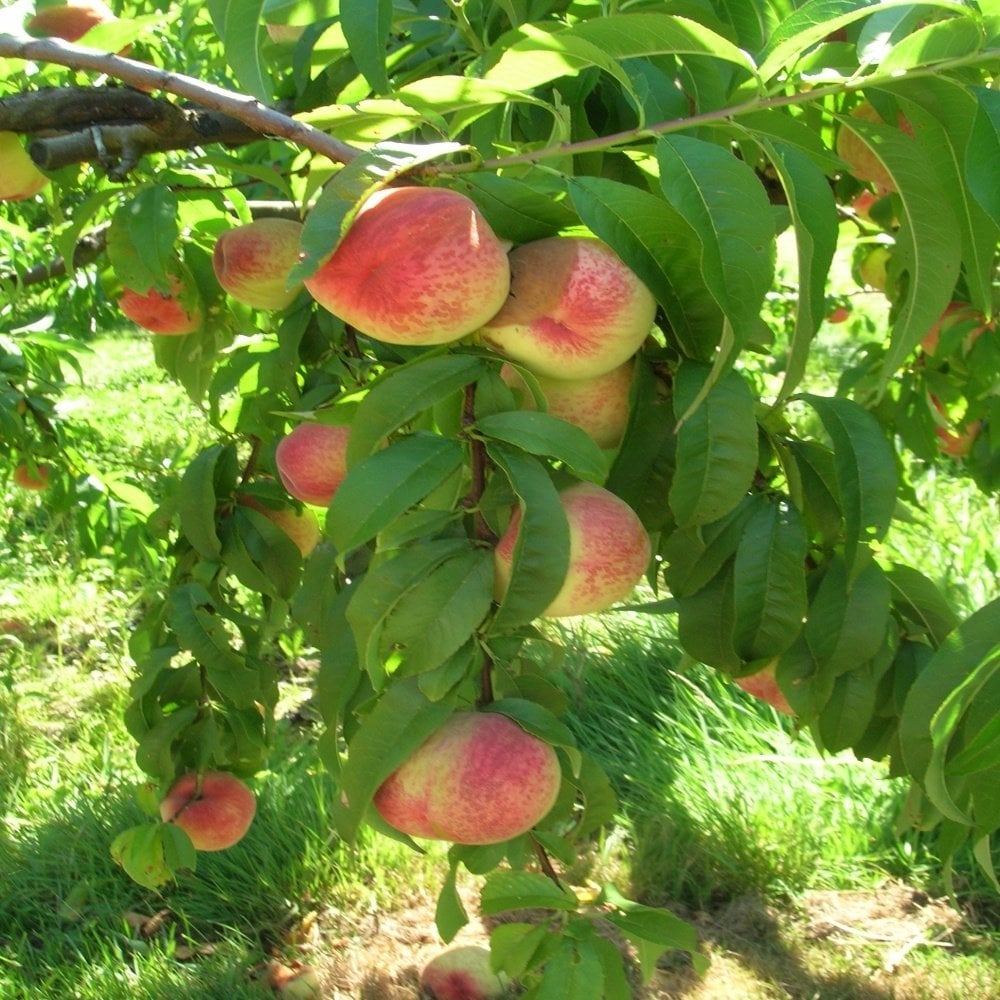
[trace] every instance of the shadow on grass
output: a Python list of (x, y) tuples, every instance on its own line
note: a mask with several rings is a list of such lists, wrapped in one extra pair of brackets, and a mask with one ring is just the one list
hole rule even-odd
[[(258, 784), (258, 811), (249, 833), (240, 844), (224, 852), (199, 855), (198, 869), (156, 893), (136, 885), (111, 859), (108, 848), (116, 833), (145, 820), (133, 801), (131, 788), (91, 789), (53, 788), (53, 798), (33, 821), (13, 822), (0, 832), (0, 995), (60, 999), (70, 996), (161, 1000), (165, 996), (235, 999), (270, 995), (270, 990), (252, 979), (251, 970), (288, 943), (288, 930), (305, 916), (313, 899), (330, 899), (348, 881), (340, 867), (346, 853), (334, 839), (325, 809), (332, 787), (327, 778), (296, 764)], [(169, 910), (161, 930), (146, 939), (130, 925), (130, 914), (150, 917)], [(174, 954), (177, 945), (207, 946), (203, 955), (182, 963)]]

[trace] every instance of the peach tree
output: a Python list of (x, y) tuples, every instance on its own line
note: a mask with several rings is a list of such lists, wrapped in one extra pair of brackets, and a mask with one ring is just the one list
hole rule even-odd
[[(1000, 4), (995, 0), (632, 0), (111, 0), (21, 0), (0, 12), (0, 194), (3, 198), (0, 461), (17, 482), (78, 510), (98, 482), (119, 559), (167, 561), (170, 583), (150, 601), (130, 643), (136, 669), (128, 718), (152, 820), (120, 835), (112, 851), (131, 876), (153, 888), (196, 863), (192, 839), (159, 803), (181, 776), (253, 775), (266, 761), (278, 686), (272, 653), (277, 637), (298, 631), (318, 652), (319, 755), (338, 781), (337, 831), (351, 842), (365, 823), (398, 838), (455, 837), (436, 916), (447, 941), (467, 920), (455, 886), (460, 867), (482, 877), (485, 913), (536, 907), (547, 916), (495, 930), (492, 962), (540, 996), (628, 996), (620, 952), (595, 930), (598, 917), (621, 930), (648, 976), (664, 949), (697, 947), (688, 925), (606, 888), (577, 893), (566, 878), (581, 848), (616, 812), (609, 780), (573, 743), (550, 617), (619, 608), (673, 616), (685, 652), (778, 702), (823, 750), (883, 760), (912, 786), (907, 819), (938, 831), (944, 859), (968, 843), (990, 874), (990, 837), (1000, 824), (1000, 602), (960, 619), (923, 568), (893, 562), (882, 544), (912, 499), (908, 469), (942, 462), (990, 492), (1000, 483), (1000, 342), (995, 329), (1000, 192)], [(202, 409), (216, 439), (148, 496), (132, 482), (82, 463), (56, 406), (64, 373), (93, 329), (132, 322), (149, 331), (150, 351)], [(889, 317), (839, 379), (809, 379), (839, 240), (860, 238), (881, 251), (862, 273), (885, 292)], [(488, 774), (509, 816), (530, 802), (513, 834), (478, 805), (471, 824), (456, 821)], [(795, 288), (775, 297), (778, 244), (790, 249)]]

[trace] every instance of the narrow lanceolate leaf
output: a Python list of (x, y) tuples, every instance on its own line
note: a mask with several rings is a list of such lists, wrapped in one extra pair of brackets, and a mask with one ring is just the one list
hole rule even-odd
[(818, 720), (818, 729), (824, 752), (836, 753), (853, 746), (864, 734), (875, 712), (878, 684), (871, 664), (862, 664), (836, 678), (830, 696)]
[(777, 656), (791, 646), (801, 630), (807, 609), (805, 570), (807, 536), (801, 516), (796, 508), (783, 502), (774, 502), (758, 507), (746, 527), (735, 554), (734, 571), (735, 642), (737, 651), (745, 660), (755, 660)]
[(186, 469), (181, 481), (177, 505), (182, 532), (198, 554), (207, 559), (219, 559), (223, 546), (216, 530), (216, 510), (218, 503), (218, 493), (223, 492), (230, 478), (235, 485), (236, 461), (235, 449), (218, 444), (210, 447), (199, 453)]
[(381, 636), (381, 647), (386, 656), (394, 653), (402, 659), (401, 669), (407, 673), (419, 673), (432, 670), (461, 648), (473, 634), (490, 610), (493, 591), (493, 555), (483, 548), (461, 551), (434, 567), (396, 602), (386, 619)]
[(177, 221), (178, 201), (176, 196), (166, 185), (158, 185), (138, 192), (115, 211), (107, 239), (108, 254), (116, 275), (124, 285), (143, 293), (152, 287), (165, 294), (171, 290), (167, 275), (175, 258), (178, 225)]
[(543, 466), (535, 459), (500, 443), (487, 445), (490, 458), (506, 476), (519, 502), (521, 518), (517, 542), (515, 546), (510, 581), (493, 621), (491, 630), (499, 631), (527, 624), (540, 615), (558, 593), (564, 581), (569, 559), (569, 528), (564, 509), (554, 486)]
[(568, 182), (573, 204), (585, 225), (612, 248), (649, 288), (666, 314), (670, 329), (686, 356), (705, 361), (711, 360), (723, 331), (723, 313), (705, 283), (700, 266), (701, 248), (695, 232), (681, 214), (663, 199), (633, 186), (602, 178), (577, 177)]
[(371, 455), (351, 470), (333, 497), (327, 516), (326, 531), (339, 551), (345, 553), (367, 542), (425, 497), (461, 465), (465, 456), (465, 448), (459, 441), (427, 434), (413, 434), (394, 442), (388, 447)]
[(1000, 146), (1000, 92), (986, 87), (974, 87), (970, 89), (976, 97), (978, 106), (971, 129), (965, 159), (965, 171), (969, 190), (980, 205), (989, 215), (996, 225), (1000, 226), (1000, 186), (996, 182), (997, 151)]
[(267, 0), (226, 0), (224, 17), (221, 32), (227, 61), (232, 68), (243, 89), (265, 103), (272, 101), (274, 96), (273, 82), (261, 52), (262, 33), (261, 29), (262, 13)]
[[(968, 90), (945, 78), (939, 77), (909, 82), (896, 91), (908, 119), (919, 137), (922, 154), (933, 167), (941, 183), (939, 193), (948, 200), (959, 224), (961, 234), (963, 271), (971, 302), (982, 312), (990, 314), (992, 310), (992, 283), (995, 251), (1000, 234), (1000, 220), (994, 220), (972, 194), (966, 180), (966, 155), (972, 144), (974, 126), (979, 105)], [(994, 142), (992, 152), (994, 159), (1000, 152), (1000, 142)], [(974, 32), (979, 30), (969, 22), (955, 21), (948, 24), (968, 24)]]
[(359, 826), (373, 796), (384, 779), (399, 766), (433, 733), (440, 727), (452, 712), (451, 705), (429, 701), (420, 691), (416, 678), (403, 678), (388, 687), (371, 712), (364, 717), (349, 742), (347, 760), (341, 775), (342, 800), (335, 809), (338, 831), (347, 842), (353, 843)]
[(498, 871), (488, 876), (482, 890), (480, 902), (484, 915), (492, 915), (510, 910), (534, 907), (572, 911), (578, 907), (577, 897), (571, 892), (561, 887), (543, 874), (523, 871)]
[[(669, 494), (669, 503), (679, 526), (706, 524), (719, 519), (737, 506), (751, 484), (757, 465), (757, 433), (753, 395), (746, 381), (736, 372), (730, 371), (711, 388), (700, 403), (681, 425), (677, 437), (676, 468)], [(674, 388), (674, 411), (677, 418), (687, 413), (702, 391), (710, 370), (704, 365), (686, 362), (677, 371)]]
[(881, 539), (888, 529), (895, 507), (897, 480), (894, 452), (881, 427), (873, 416), (857, 404), (845, 398), (807, 394), (802, 397), (817, 413), (832, 442), (837, 480), (838, 498), (844, 514), (846, 536), (845, 553), (849, 565), (853, 565), (860, 546)]
[(753, 169), (722, 146), (686, 135), (661, 137), (656, 147), (661, 187), (668, 201), (682, 216), (697, 236), (700, 246), (700, 266), (704, 281), (732, 325), (738, 344), (757, 321), (764, 296), (770, 288), (774, 272), (775, 239), (774, 218), (767, 194)]
[(347, 455), (348, 465), (352, 466), (373, 452), (386, 437), (434, 405), (474, 381), (486, 370), (488, 362), (478, 357), (456, 354), (442, 354), (425, 357), (395, 369), (376, 383), (360, 404), (353, 420)]
[[(946, 639), (915, 680), (908, 693), (900, 721), (902, 753), (908, 773), (923, 782), (934, 760), (935, 748), (952, 737), (962, 721), (963, 710), (974, 707), (983, 724), (1000, 711), (1000, 684), (990, 665), (995, 657), (1000, 633), (1000, 600), (994, 600), (959, 625)], [(939, 716), (950, 695), (977, 675), (977, 671), (990, 671), (988, 687), (981, 690), (971, 704), (963, 706), (960, 701), (954, 702)]]
[(193, 653), (200, 663), (230, 670), (239, 670), (244, 664), (243, 656), (233, 648), (231, 638), (219, 617), (210, 611), (211, 597), (199, 584), (190, 583), (174, 589), (168, 598), (167, 619), (181, 646)]
[(742, 667), (742, 660), (736, 651), (734, 642), (735, 626), (734, 595), (732, 566), (729, 562), (711, 581), (692, 595), (678, 599), (678, 637), (685, 651), (696, 660), (722, 670), (734, 671)]
[(757, 134), (755, 138), (775, 169), (786, 195), (795, 231), (798, 274), (798, 291), (795, 326), (781, 389), (777, 398), (778, 404), (788, 398), (804, 376), (811, 342), (826, 312), (825, 294), (826, 280), (837, 244), (838, 226), (836, 204), (826, 176), (805, 152), (784, 142), (771, 140)]
[(532, 454), (554, 458), (561, 463), (578, 478), (601, 484), (607, 476), (608, 463), (604, 453), (588, 434), (579, 427), (544, 412), (528, 411), (508, 411), (488, 415), (476, 422), (475, 431), (484, 438), (506, 442)]
[(949, 18), (917, 29), (899, 41), (879, 60), (878, 69), (880, 75), (900, 74), (908, 70), (958, 58), (978, 50), (984, 40), (981, 25), (970, 16)]
[(390, 90), (386, 66), (386, 52), (392, 25), (393, 0), (340, 0), (340, 20), (353, 60), (375, 93), (381, 94)]
[(958, 616), (934, 582), (914, 568), (900, 564), (892, 564), (886, 574), (891, 589), (893, 606), (910, 624), (910, 628), (919, 630), (936, 647), (941, 645), (945, 638), (959, 623)]
[(855, 133), (889, 172), (899, 192), (902, 210), (890, 272), (902, 286), (903, 293), (893, 325), (890, 345), (884, 361), (883, 384), (896, 371), (938, 318), (951, 300), (959, 274), (962, 256), (962, 241), (959, 223), (948, 199), (942, 199), (941, 187), (944, 182), (923, 154), (921, 144), (897, 128), (852, 117), (843, 117), (840, 124)]

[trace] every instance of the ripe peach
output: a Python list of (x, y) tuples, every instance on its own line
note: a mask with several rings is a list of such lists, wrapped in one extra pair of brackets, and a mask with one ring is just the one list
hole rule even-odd
[(276, 466), (283, 485), (290, 495), (303, 502), (323, 507), (327, 507), (347, 473), (346, 454), (350, 430), (349, 426), (312, 423), (301, 423), (280, 441), (275, 452)]
[[(882, 195), (897, 189), (895, 183), (890, 173), (864, 141), (860, 138), (847, 126), (841, 126), (836, 137), (836, 152), (848, 165), (850, 171), (857, 179), (874, 184), (877, 194)], [(852, 110), (850, 117), (878, 124), (886, 124), (871, 103), (863, 102)], [(912, 135), (912, 126), (901, 112), (898, 117), (898, 128), (904, 133)]]
[(0, 200), (23, 200), (32, 197), (38, 193), (49, 183), (49, 179), (38, 170), (26, 151), (17, 134), (7, 131), (0, 131)]
[(521, 245), (510, 253), (511, 291), (502, 309), (484, 325), (480, 335), (484, 343), (504, 355), (523, 364), (536, 374), (556, 379), (583, 379), (605, 374), (630, 359), (649, 334), (657, 306), (649, 290), (607, 245), (596, 239), (579, 237), (554, 237)]
[(47, 5), (38, 10), (28, 21), (26, 26), (29, 33), (35, 35), (57, 37), (70, 42), (76, 42), (90, 29), (100, 24), (116, 20), (116, 14), (101, 0), (66, 0), (66, 2)]
[(49, 483), (51, 468), (48, 464), (39, 464), (32, 470), (27, 463), (20, 463), (14, 470), (12, 477), (14, 484), (24, 489), (39, 491), (46, 489)]
[(850, 318), (851, 310), (845, 306), (836, 306), (826, 317), (828, 323), (835, 324), (840, 324), (845, 322)]
[(299, 258), (302, 224), (294, 220), (281, 218), (261, 218), (248, 224), (232, 228), (222, 233), (216, 242), (213, 253), (213, 267), (220, 286), (236, 300), (257, 309), (280, 310), (291, 304), (301, 288), (301, 283), (287, 288), (287, 277)]
[(548, 813), (555, 801), (562, 777), (555, 749), (498, 713), (456, 712), (382, 784), (374, 796), (374, 806), (383, 819), (398, 830), (411, 836), (475, 845), (499, 843), (526, 832)]
[(766, 702), (782, 713), (792, 715), (794, 712), (777, 682), (776, 677), (777, 658), (766, 664), (763, 668), (755, 673), (734, 679), (735, 683), (745, 691), (755, 697)]
[(174, 783), (159, 806), (162, 821), (174, 823), (188, 834), (196, 850), (211, 851), (226, 849), (241, 840), (252, 822), (256, 806), (254, 795), (244, 783), (230, 773), (210, 771), (203, 774), (199, 791), (197, 774), (191, 773), (184, 775)]
[(346, 235), (331, 255), (305, 284), (318, 303), (361, 332), (390, 344), (429, 345), (452, 342), (475, 331), (499, 309), (508, 293), (510, 278), (506, 249), (470, 199), (459, 193), (443, 188), (405, 187), (380, 190), (365, 201)]
[(321, 535), (321, 528), (316, 514), (309, 508), (298, 510), (288, 507), (277, 509), (264, 505), (256, 497), (240, 496), (238, 502), (261, 513), (284, 532), (296, 545), (304, 558), (310, 554), (319, 542)]
[[(570, 542), (567, 572), (562, 587), (550, 604), (541, 614), (546, 617), (559, 617), (586, 614), (602, 610), (628, 597), (647, 569), (651, 548), (649, 538), (637, 515), (625, 502), (604, 488), (588, 483), (581, 483), (563, 490), (559, 495), (569, 523)], [(495, 593), (500, 600), (509, 585), (521, 514), (519, 509), (514, 512), (506, 530), (494, 549)]]
[(171, 276), (171, 294), (163, 295), (152, 287), (143, 293), (126, 287), (119, 299), (119, 307), (126, 316), (138, 325), (158, 335), (184, 335), (196, 331), (202, 324), (202, 312), (196, 300), (186, 304), (181, 297), (187, 297), (185, 288), (180, 279)]
[[(546, 400), (549, 413), (581, 428), (602, 448), (615, 448), (621, 442), (629, 417), (629, 394), (635, 361), (630, 360), (604, 374), (587, 379), (575, 379), (569, 380), (537, 377), (538, 385)], [(505, 363), (500, 370), (501, 376), (510, 387), (522, 393), (521, 406), (525, 409), (534, 409), (534, 400), (523, 378), (515, 367)]]
[(947, 306), (939, 320), (931, 328), (921, 342), (922, 349), (929, 355), (935, 355), (938, 347), (941, 333), (960, 323), (977, 323), (969, 332), (963, 342), (964, 350), (969, 350), (983, 332), (995, 329), (995, 323), (988, 323), (983, 315), (968, 303), (954, 301)]
[(504, 995), (505, 987), (502, 979), (491, 968), (489, 950), (475, 945), (465, 945), (451, 948), (439, 954), (426, 965), (420, 975), (420, 987), (436, 1000), (498, 1000)]

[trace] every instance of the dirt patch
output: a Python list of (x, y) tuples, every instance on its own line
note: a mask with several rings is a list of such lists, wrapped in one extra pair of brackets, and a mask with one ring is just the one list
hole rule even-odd
[[(898, 883), (888, 883), (871, 891), (809, 892), (792, 907), (782, 910), (752, 898), (739, 899), (714, 912), (683, 915), (696, 925), (703, 951), (713, 963), (705, 977), (696, 976), (685, 957), (668, 953), (649, 986), (635, 990), (637, 1000), (934, 1000), (951, 997), (966, 1000), (1000, 996), (1000, 963), (978, 962), (973, 971), (958, 967), (965, 927), (962, 916), (950, 904)], [(398, 910), (362, 916), (327, 914), (324, 930), (309, 959), (321, 973), (326, 997), (336, 1000), (412, 1000), (419, 996), (418, 979), (422, 966), (447, 946), (437, 937), (433, 898), (415, 898)], [(471, 920), (453, 943), (488, 945), (489, 928), (477, 915), (475, 890), (470, 887), (461, 893)], [(926, 962), (931, 952), (955, 958), (956, 972), (950, 972), (948, 961)]]

